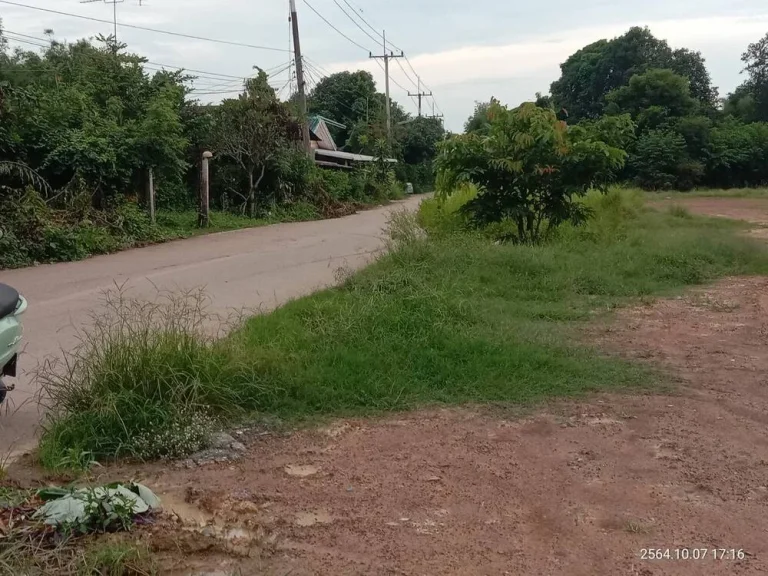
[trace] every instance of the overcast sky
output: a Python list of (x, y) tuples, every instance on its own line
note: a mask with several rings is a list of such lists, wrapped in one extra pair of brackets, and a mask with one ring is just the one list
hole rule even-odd
[[(494, 96), (512, 105), (531, 98), (536, 91), (547, 92), (551, 82), (559, 76), (559, 64), (577, 49), (598, 39), (619, 35), (632, 25), (645, 25), (672, 45), (702, 51), (714, 81), (723, 95), (740, 84), (740, 55), (748, 44), (768, 33), (768, 3), (764, 0), (586, 0), (576, 3), (564, 0), (551, 0), (547, 3), (477, 2), (462, 0), (309, 0), (313, 7), (362, 48), (349, 42), (320, 19), (303, 0), (297, 0), (304, 56), (327, 72), (361, 69), (370, 70), (383, 90), (383, 72), (366, 54), (377, 49), (372, 39), (357, 28), (336, 2), (349, 12), (348, 1), (377, 29), (387, 29), (387, 38), (404, 51), (445, 115), (447, 128), (459, 131), (476, 102)], [(126, 0), (118, 6), (118, 22), (275, 48), (271, 51), (217, 44), (125, 28), (119, 30), (119, 38), (132, 49), (154, 62), (237, 76), (249, 75), (254, 64), (266, 69), (289, 64), (288, 0), (143, 0)], [(45, 29), (52, 28), (57, 39), (72, 41), (84, 36), (111, 33), (112, 26), (0, 3), (0, 14), (5, 30), (42, 38)], [(82, 4), (75, 0), (13, 0), (25, 4), (111, 20), (113, 7), (102, 3)], [(411, 79), (394, 63), (391, 76), (402, 87), (416, 92), (414, 73), (402, 62)], [(197, 82), (201, 93), (235, 89), (235, 84), (206, 78)], [(392, 85), (392, 95), (413, 114), (417, 108), (401, 87)], [(289, 79), (287, 70), (271, 79), (276, 88), (285, 85)], [(221, 94), (205, 94), (200, 98), (219, 99)], [(309, 78), (310, 84), (319, 76), (315, 71)], [(431, 100), (424, 109), (431, 113)]]

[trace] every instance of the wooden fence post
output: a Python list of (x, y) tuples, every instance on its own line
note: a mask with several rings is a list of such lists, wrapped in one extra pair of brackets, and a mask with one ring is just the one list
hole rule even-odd
[(201, 182), (200, 197), (200, 207), (198, 225), (201, 228), (207, 228), (210, 223), (209, 189), (209, 160), (214, 156), (210, 151), (205, 151), (202, 156)]

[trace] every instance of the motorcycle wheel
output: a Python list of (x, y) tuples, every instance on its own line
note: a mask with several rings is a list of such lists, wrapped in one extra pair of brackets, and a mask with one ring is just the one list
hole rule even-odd
[(6, 386), (3, 382), (4, 381), (0, 380), (0, 405), (4, 402), (7, 395), (8, 390)]

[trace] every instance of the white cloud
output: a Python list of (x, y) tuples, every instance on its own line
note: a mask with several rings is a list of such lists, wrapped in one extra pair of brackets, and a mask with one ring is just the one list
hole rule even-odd
[[(602, 26), (569, 30), (501, 45), (471, 46), (435, 53), (422, 54), (411, 58), (411, 62), (439, 97), (439, 102), (449, 118), (447, 126), (458, 131), (463, 121), (472, 111), (475, 100), (486, 100), (492, 95), (513, 104), (532, 98), (536, 91), (547, 92), (549, 84), (560, 76), (559, 65), (579, 48), (602, 38), (610, 38), (623, 34), (630, 26), (648, 26), (657, 37), (666, 39), (672, 47), (684, 47), (700, 51), (707, 60), (714, 84), (721, 87), (721, 93), (732, 91), (739, 81), (740, 62), (739, 57), (749, 43), (762, 37), (768, 29), (768, 13), (751, 17), (714, 17), (656, 21), (652, 22), (632, 21)], [(332, 71), (351, 69), (364, 69), (373, 73), (378, 82), (383, 82), (383, 73), (371, 61), (340, 62), (327, 67)], [(407, 81), (393, 64), (392, 75), (407, 88)], [(402, 100), (402, 91), (395, 87), (393, 91)]]

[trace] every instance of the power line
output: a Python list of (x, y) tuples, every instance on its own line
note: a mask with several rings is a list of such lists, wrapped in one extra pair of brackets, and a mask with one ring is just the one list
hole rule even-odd
[(190, 93), (195, 96), (208, 95), (221, 95), (228, 94), (239, 93), (243, 92), (244, 88), (227, 90), (209, 91), (194, 91)]
[(353, 23), (359, 29), (377, 44), (382, 41), (381, 37), (377, 38), (373, 36), (358, 23), (339, 3), (338, 0), (334, 0), (334, 2), (339, 8)]
[[(143, 67), (150, 71), (155, 72), (163, 71), (168, 68), (171, 68), (181, 72), (191, 72), (196, 74), (191, 80), (199, 88), (215, 88), (233, 86), (235, 82), (243, 82), (251, 76), (238, 76), (189, 68), (150, 61), (145, 61), (140, 63)], [(47, 39), (20, 33), (9, 30), (3, 30), (3, 34), (8, 36), (10, 40), (22, 42), (41, 47), (49, 47), (51, 42), (56, 42), (56, 39)], [(272, 77), (283, 73), (288, 68), (283, 64), (268, 68), (263, 70)], [(219, 81), (212, 84), (209, 83), (199, 84), (194, 80), (201, 79)], [(13, 36), (19, 36), (46, 43), (41, 44), (16, 38)], [(46, 72), (54, 72), (47, 70), (39, 70)], [(232, 79), (228, 82), (224, 79)], [(30, 71), (30, 69), (25, 69), (25, 71)]]
[(323, 76), (329, 76), (332, 74), (329, 72), (320, 65), (317, 63), (311, 60), (305, 56), (303, 56), (303, 60), (311, 65), (320, 72), (321, 72)]
[[(404, 87), (393, 78), (392, 78), (390, 74), (390, 81), (400, 88), (401, 89), (406, 92), (408, 92), (408, 89)], [(377, 59), (376, 62), (380, 68), (380, 69), (386, 73), (384, 66)]]
[(144, 65), (149, 65), (155, 67), (168, 68), (172, 68), (182, 72), (187, 72), (198, 73), (202, 75), (201, 77), (205, 77), (239, 79), (245, 78), (248, 76), (238, 76), (207, 71), (189, 68), (181, 66), (176, 66), (148, 61)]
[[(378, 35), (380, 32), (372, 25), (366, 19), (362, 14), (362, 9), (356, 7), (347, 0), (342, 0), (368, 28)], [(414, 75), (421, 80), (420, 75), (415, 70), (408, 57), (404, 55), (406, 62)], [(388, 40), (388, 44), (403, 54), (404, 50)], [(432, 93), (432, 89), (421, 81), (421, 85)], [(442, 113), (433, 96), (433, 102), (438, 109), (442, 115)], [(414, 83), (404, 70), (402, 71), (408, 76), (410, 81), (418, 86), (418, 83)], [(397, 85), (399, 85), (396, 81), (392, 81)], [(334, 0), (337, 4), (336, 0)], [(400, 65), (401, 69), (402, 65)]]
[[(255, 49), (280, 52), (288, 52), (283, 48), (279, 48), (255, 45), (232, 41), (211, 38), (189, 34), (176, 32), (128, 24), (118, 22), (117, 25), (121, 27), (146, 31), (161, 34), (216, 43)], [(0, 0), (0, 3), (13, 6), (59, 15), (91, 21), (109, 24), (113, 24), (112, 21), (91, 17), (29, 5), (9, 0)]]
[[(379, 35), (380, 31), (375, 28), (362, 16), (362, 9), (355, 8), (351, 3), (346, 0), (343, 0), (346, 5), (355, 13), (358, 18), (372, 30), (375, 34)], [(402, 51), (402, 50), (390, 42), (390, 44), (398, 50)]]
[(43, 38), (42, 38), (21, 33), (12, 31), (11, 30), (3, 29), (2, 31), (3, 35), (8, 34), (10, 34), (40, 41), (48, 43), (51, 40)]
[(21, 38), (16, 38), (11, 35), (5, 35), (7, 39), (12, 41), (43, 48), (49, 48), (51, 44), (45, 44), (34, 41)]
[[(396, 60), (396, 62), (399, 67), (409, 81), (418, 89), (420, 89), (420, 85), (410, 77), (410, 76), (406, 71), (402, 64), (401, 64), (399, 60)], [(417, 77), (418, 79), (418, 75), (416, 75)]]
[[(327, 75), (322, 74), (315, 65), (313, 65), (305, 60), (307, 67), (308, 74), (316, 87), (320, 82), (315, 78), (314, 74), (317, 74), (322, 79), (327, 77)], [(329, 94), (327, 95), (337, 104), (357, 114), (359, 111), (354, 108), (348, 104)]]
[(353, 44), (366, 52), (370, 53), (371, 51), (354, 40), (341, 31), (328, 20), (309, 3), (308, 0), (303, 0), (306, 5), (319, 17), (329, 26), (339, 34), (347, 40)]

